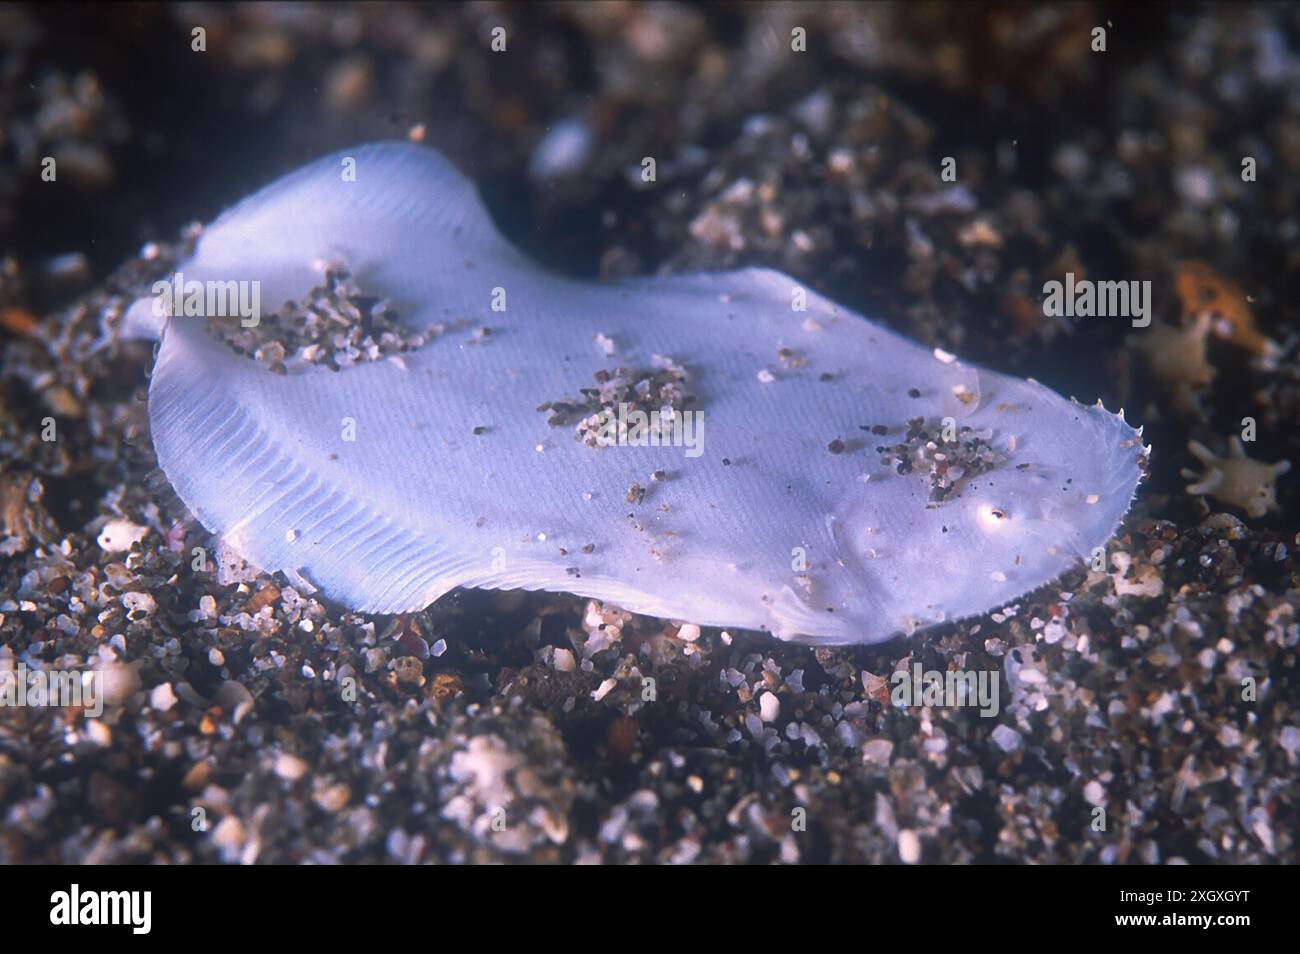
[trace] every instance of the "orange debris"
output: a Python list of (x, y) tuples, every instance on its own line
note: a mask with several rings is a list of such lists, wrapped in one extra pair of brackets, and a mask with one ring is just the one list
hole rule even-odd
[(1269, 354), (1274, 347), (1272, 342), (1257, 330), (1245, 293), (1235, 283), (1216, 274), (1208, 264), (1194, 260), (1185, 262), (1179, 268), (1175, 282), (1185, 324), (1194, 322), (1203, 314), (1208, 314), (1212, 321), (1212, 328), (1219, 337), (1259, 355)]
[(37, 319), (32, 313), (18, 306), (11, 306), (0, 309), (0, 327), (19, 335), (28, 335), (34, 333), (37, 327)]

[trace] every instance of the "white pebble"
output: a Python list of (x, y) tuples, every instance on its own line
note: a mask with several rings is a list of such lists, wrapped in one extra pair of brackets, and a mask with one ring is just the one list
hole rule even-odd
[(901, 829), (898, 836), (898, 849), (901, 860), (907, 864), (916, 864), (921, 858), (921, 844), (916, 832), (910, 829)]
[(882, 738), (867, 740), (862, 747), (863, 761), (879, 765), (885, 765), (889, 763), (894, 746), (892, 741)]
[(106, 524), (101, 531), (97, 539), (98, 545), (107, 552), (119, 552), (129, 550), (132, 545), (140, 540), (148, 532), (146, 528), (135, 524), (127, 520), (113, 520)]
[(102, 691), (105, 703), (109, 705), (123, 705), (139, 688), (139, 678), (136, 666), (115, 662), (107, 665), (99, 670), (102, 678)]
[(1206, 205), (1214, 200), (1216, 193), (1215, 181), (1210, 170), (1202, 166), (1180, 168), (1175, 175), (1175, 185), (1182, 198), (1192, 205)]
[(999, 725), (992, 731), (992, 737), (995, 743), (1006, 752), (1014, 751), (1020, 747), (1022, 740), (1020, 733), (1006, 725)]
[(143, 611), (147, 617), (156, 611), (156, 602), (150, 594), (143, 592), (133, 592), (122, 593), (121, 601), (130, 615), (138, 611)]
[(245, 840), (245, 833), (242, 824), (238, 818), (232, 815), (222, 819), (213, 830), (212, 837), (214, 844), (224, 852), (227, 857), (234, 857), (234, 852), (241, 848)]
[(527, 172), (534, 181), (542, 182), (550, 179), (571, 176), (579, 172), (586, 161), (592, 147), (592, 134), (585, 122), (578, 118), (567, 118), (555, 124), (543, 137), (537, 145), (530, 159)]
[(286, 753), (280, 753), (275, 760), (273, 766), (274, 773), (283, 780), (292, 782), (300, 779), (307, 773), (308, 765), (304, 760), (296, 756)]
[(170, 683), (164, 682), (155, 687), (150, 693), (150, 704), (153, 709), (160, 712), (169, 711), (178, 701)]
[(111, 744), (112, 738), (112, 733), (109, 727), (99, 719), (92, 718), (87, 720), (86, 727), (86, 732), (92, 742), (102, 747), (107, 747)]

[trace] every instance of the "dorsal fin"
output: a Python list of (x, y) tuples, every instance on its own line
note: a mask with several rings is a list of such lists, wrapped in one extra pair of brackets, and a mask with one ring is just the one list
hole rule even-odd
[(262, 309), (275, 310), (285, 301), (300, 296), (320, 279), (324, 265), (344, 262), (362, 287), (381, 290), (400, 314), (411, 301), (426, 300), (431, 285), (443, 292), (465, 284), (457, 279), (478, 260), (527, 269), (532, 267), (497, 231), (471, 182), (437, 151), (403, 142), (380, 142), (343, 150), (320, 159), (268, 185), (220, 215), (202, 234), (192, 257), (182, 265), (186, 280), (260, 280)]

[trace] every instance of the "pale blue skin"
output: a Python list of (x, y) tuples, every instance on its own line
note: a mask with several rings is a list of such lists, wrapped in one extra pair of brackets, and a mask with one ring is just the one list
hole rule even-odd
[[(544, 272), (507, 244), (488, 219), (470, 183), (436, 152), (403, 143), (362, 146), (318, 161), (255, 194), (211, 224), (182, 270), (187, 280), (259, 280), (265, 314), (319, 282), (323, 262), (346, 261), (361, 288), (387, 298), (416, 327), (468, 318), (468, 325), (401, 357), (334, 372), (319, 368), (280, 377), (218, 344), (194, 318), (152, 319), (147, 298), (131, 308), (125, 333), (162, 334), (150, 392), (151, 429), (160, 464), (196, 517), (258, 566), (299, 575), (351, 609), (387, 613), (420, 610), (456, 586), (555, 590), (611, 601), (631, 611), (706, 625), (768, 630), (784, 639), (832, 644), (877, 642), (927, 625), (986, 612), (1052, 580), (1110, 539), (1134, 497), (1146, 448), (1121, 417), (1064, 399), (1037, 384), (946, 360), (809, 291), (806, 312), (791, 308), (796, 280), (766, 269), (642, 279), (607, 285), (576, 282)], [(535, 409), (545, 401), (572, 399), (600, 368), (649, 367), (654, 353), (686, 365), (705, 417), (704, 455), (691, 459), (682, 448), (588, 447)], [(897, 428), (918, 415), (992, 430), (1008, 461), (941, 505), (930, 506), (928, 478), (884, 471), (873, 447), (900, 439)], [(806, 363), (787, 370), (776, 355), (789, 347)], [(507, 291), (507, 312), (491, 311), (493, 288)], [(649, 491), (639, 506), (624, 499), (632, 482)], [(356, 161), (356, 182), (342, 177), (344, 156)], [(356, 420), (356, 440), (343, 440), (343, 418)], [(875, 438), (860, 427), (890, 425), (889, 438)], [(618, 351), (607, 357), (593, 339), (612, 338)], [(965, 405), (953, 393), (960, 386), (979, 398)], [(849, 445), (840, 455), (826, 448), (837, 437)], [(478, 325), (493, 329), (487, 341), (473, 339)]]

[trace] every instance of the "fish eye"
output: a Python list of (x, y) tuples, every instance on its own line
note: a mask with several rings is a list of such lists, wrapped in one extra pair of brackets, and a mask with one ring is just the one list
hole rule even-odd
[(1005, 507), (986, 504), (982, 504), (977, 508), (976, 515), (981, 525), (988, 529), (996, 529), (1008, 522), (1010, 518), (1009, 512)]

